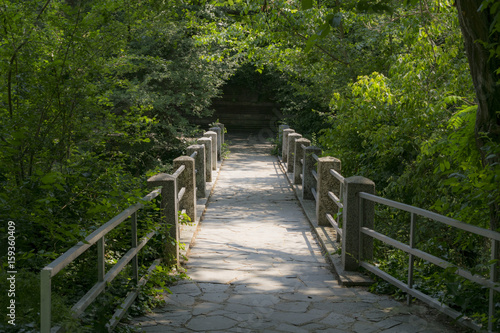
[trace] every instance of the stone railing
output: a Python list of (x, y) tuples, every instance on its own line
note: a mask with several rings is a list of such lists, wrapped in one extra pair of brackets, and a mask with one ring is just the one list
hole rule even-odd
[[(312, 146), (310, 140), (305, 139), (286, 125), (281, 125), (279, 131), (282, 151), (281, 164), (294, 188), (317, 234), (320, 241), (327, 251), (341, 282), (346, 285), (370, 284), (370, 280), (351, 273), (363, 268), (406, 292), (408, 305), (412, 302), (412, 298), (417, 298), (451, 317), (462, 324), (475, 330), (485, 330), (492, 331), (495, 318), (495, 294), (500, 292), (500, 286), (497, 272), (499, 263), (500, 233), (471, 225), (431, 211), (391, 200), (375, 195), (375, 185), (373, 181), (360, 176), (345, 178), (341, 175), (341, 161), (333, 157), (317, 157), (322, 154), (320, 148)], [(444, 269), (489, 291), (489, 306), (488, 327), (480, 325), (456, 310), (429, 295), (424, 293), (414, 286), (414, 262), (417, 258)], [(444, 224), (455, 230), (483, 237), (491, 252), (491, 264), (489, 278), (459, 266), (445, 258), (420, 250), (417, 241), (419, 219), (431, 220), (437, 225)], [(407, 253), (409, 258), (407, 267), (408, 275), (406, 283), (380, 269), (372, 263), (374, 239)], [(409, 239), (408, 245), (377, 231), (374, 227), (375, 205), (403, 211), (409, 213), (408, 229)], [(333, 242), (328, 236), (334, 234), (335, 242), (341, 242), (341, 255), (332, 256), (327, 243)], [(307, 213), (312, 210), (306, 207), (310, 201), (316, 202), (312, 214)], [(327, 227), (335, 230), (335, 233), (324, 232)]]
[(148, 186), (153, 187), (161, 186), (161, 198), (162, 196), (161, 209), (163, 212), (166, 224), (171, 226), (169, 230), (170, 237), (176, 240), (175, 244), (168, 245), (167, 252), (170, 256), (164, 259), (168, 265), (177, 265), (180, 260), (179, 250), (180, 232), (178, 218), (178, 212), (180, 211), (188, 216), (193, 221), (197, 221), (197, 198), (206, 198), (206, 182), (213, 182), (213, 172), (217, 170), (217, 161), (222, 161), (222, 144), (224, 141), (224, 124), (217, 124), (218, 126), (210, 128), (210, 130), (204, 133), (203, 137), (197, 140), (198, 145), (192, 145), (187, 148), (187, 152), (190, 156), (182, 156), (174, 159), (173, 166), (176, 171), (172, 174), (160, 173), (148, 179)]
[[(97, 246), (97, 258), (98, 282), (71, 308), (74, 318), (79, 317), (92, 302), (104, 291), (107, 284), (112, 282), (115, 277), (125, 268), (129, 262), (132, 266), (132, 278), (139, 287), (129, 293), (122, 304), (118, 308), (110, 321), (106, 326), (109, 331), (113, 330), (137, 297), (140, 289), (147, 281), (148, 275), (162, 259), (167, 266), (178, 266), (180, 261), (180, 252), (179, 245), (184, 239), (188, 244), (193, 237), (194, 229), (190, 235), (181, 235), (178, 218), (180, 211), (188, 216), (195, 225), (199, 222), (201, 214), (204, 210), (204, 205), (208, 193), (207, 184), (213, 185), (218, 167), (218, 162), (222, 162), (221, 148), (224, 141), (224, 124), (217, 124), (206, 132), (197, 141), (198, 145), (192, 145), (187, 148), (187, 156), (178, 157), (173, 162), (174, 172), (170, 174), (160, 173), (148, 179), (148, 187), (162, 187), (154, 190), (143, 198), (143, 202), (150, 201), (160, 195), (163, 220), (170, 237), (176, 240), (175, 242), (166, 242), (165, 257), (155, 261), (146, 274), (140, 278), (137, 254), (159, 230), (149, 230), (147, 235), (138, 241), (137, 230), (138, 211), (145, 205), (141, 202), (129, 207), (106, 223), (41, 270), (41, 333), (59, 332), (61, 327), (52, 327), (51, 319), (52, 301), (52, 278), (93, 245)], [(105, 239), (107, 234), (126, 221), (130, 221), (131, 246), (112, 268), (106, 272), (105, 261)]]
[[(374, 194), (376, 185), (370, 180), (359, 176), (344, 178), (341, 174), (341, 161), (333, 157), (319, 157), (323, 151), (319, 148), (311, 145), (311, 141), (305, 138), (286, 125), (280, 125), (281, 161), (293, 185), (297, 186), (302, 200), (315, 200), (315, 218), (318, 226), (330, 226), (335, 229), (336, 239), (341, 245), (341, 259), (342, 269), (346, 271), (356, 271), (359, 267), (360, 259), (360, 227), (373, 227), (374, 205), (359, 206), (358, 193), (363, 192)], [(363, 259), (371, 259), (373, 250), (373, 239), (363, 239)], [(363, 217), (362, 224), (358, 220), (361, 213)]]

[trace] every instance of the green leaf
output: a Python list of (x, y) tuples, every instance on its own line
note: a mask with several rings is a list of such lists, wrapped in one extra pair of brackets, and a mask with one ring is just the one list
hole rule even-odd
[(321, 38), (322, 38), (326, 37), (329, 32), (330, 32), (331, 28), (328, 22), (324, 24), (320, 27), (318, 34)]
[(342, 14), (340, 13), (336, 13), (338, 14), (335, 14), (331, 21), (331, 26), (335, 28), (339, 27), (341, 23), (342, 19)]
[(497, 2), (493, 4), (490, 10), (490, 14), (492, 14), (492, 15), (496, 13), (498, 10), (500, 6), (500, 2)]
[(446, 169), (449, 169), (450, 167), (450, 162), (448, 160), (444, 160), (444, 164)]
[(49, 173), (42, 177), (41, 179), (42, 183), (47, 184), (52, 184), (56, 182), (57, 178), (57, 174), (55, 173)]
[(404, 3), (405, 5), (409, 5), (413, 6), (417, 4), (419, 0), (405, 0)]
[(309, 52), (311, 49), (315, 44), (319, 37), (318, 35), (312, 35), (308, 40), (306, 44), (306, 46), (304, 50), (305, 53)]
[(304, 10), (311, 9), (313, 6), (313, 0), (302, 0), (302, 9)]

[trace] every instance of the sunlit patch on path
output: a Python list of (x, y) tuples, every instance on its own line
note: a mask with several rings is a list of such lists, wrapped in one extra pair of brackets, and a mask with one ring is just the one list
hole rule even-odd
[(186, 267), (191, 280), (183, 281), (171, 288), (172, 294), (165, 294), (166, 305), (145, 316), (136, 318), (131, 324), (145, 332), (363, 332), (456, 332), (456, 328), (449, 328), (428, 313), (426, 308), (415, 305), (410, 308), (386, 296), (375, 295), (362, 288), (348, 288), (340, 286), (326, 261), (312, 233), (308, 222), (274, 157), (270, 155), (271, 146), (241, 137), (231, 139), (231, 156), (225, 160), (194, 245), (191, 250)]

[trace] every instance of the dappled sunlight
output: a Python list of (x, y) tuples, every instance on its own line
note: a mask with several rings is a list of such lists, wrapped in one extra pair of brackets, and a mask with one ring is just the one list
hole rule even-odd
[[(214, 192), (211, 197), (194, 244), (184, 265), (190, 278), (171, 288), (172, 294), (165, 293), (166, 306), (143, 319), (138, 325), (147, 329), (168, 324), (170, 330), (182, 332), (210, 330), (244, 332), (250, 332), (271, 330), (304, 332), (322, 330), (361, 331), (372, 332), (383, 331), (393, 328), (407, 329), (413, 320), (405, 306), (387, 297), (374, 295), (363, 289), (346, 288), (339, 285), (317, 242), (310, 225), (275, 157), (269, 155), (269, 144), (250, 144), (248, 138), (240, 137), (232, 141), (230, 158), (224, 161)], [(430, 327), (427, 321), (421, 319), (419, 329), (425, 330)]]

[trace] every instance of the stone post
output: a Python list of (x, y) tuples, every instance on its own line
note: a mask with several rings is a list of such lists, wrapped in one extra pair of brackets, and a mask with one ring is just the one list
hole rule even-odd
[[(344, 179), (344, 201), (343, 216), (344, 218), (342, 231), (342, 263), (346, 271), (353, 271), (359, 269), (359, 260), (370, 260), (373, 256), (373, 239), (364, 235), (360, 240), (360, 231), (361, 225), (373, 229), (374, 215), (374, 203), (366, 200), (361, 203), (358, 193), (363, 192), (374, 194), (375, 190), (375, 186), (374, 182), (366, 178), (359, 176), (355, 176)], [(360, 247), (364, 253), (360, 253)]]
[(196, 221), (196, 201), (195, 178), (195, 161), (193, 158), (186, 156), (182, 156), (174, 159), (173, 164), (174, 170), (178, 169), (181, 165), (185, 165), (185, 169), (178, 177), (178, 191), (185, 187), (185, 192), (182, 198), (179, 202), (179, 210), (186, 209), (186, 214), (190, 217), (192, 221)]
[(321, 154), (321, 149), (317, 147), (313, 146), (309, 146), (304, 149), (304, 163), (303, 168), (302, 191), (302, 195), (304, 200), (315, 200), (314, 196), (312, 192), (312, 188), (317, 188), (316, 180), (311, 172), (315, 169), (316, 161), (313, 157), (313, 153), (317, 155)]
[(206, 182), (212, 182), (212, 139), (209, 137), (202, 137), (197, 140), (197, 143), (204, 146), (205, 166), (206, 170), (205, 171), (206, 178)]
[(147, 182), (149, 187), (154, 187), (161, 186), (161, 204), (160, 208), (166, 225), (169, 226), (168, 230), (168, 234), (175, 242), (168, 240), (165, 243), (165, 254), (164, 261), (167, 266), (177, 266), (179, 263), (179, 236), (178, 213), (177, 186), (177, 181), (176, 177), (163, 173), (161, 173), (149, 178)]
[(302, 174), (303, 170), (303, 166), (301, 161), (299, 160), (304, 159), (304, 152), (302, 148), (302, 144), (303, 145), (307, 147), (311, 145), (311, 141), (305, 138), (299, 138), (295, 140), (294, 159), (294, 171), (293, 184), (302, 184), (302, 180), (300, 176)]
[(187, 154), (191, 156), (192, 154), (196, 153), (196, 156), (194, 158), (195, 162), (196, 184), (196, 198), (202, 198), (206, 197), (206, 177), (205, 154), (205, 145), (192, 145), (187, 148)]
[(295, 141), (298, 139), (302, 138), (302, 135), (297, 133), (292, 133), (288, 135), (288, 142), (287, 146), (288, 150), (287, 155), (287, 172), (291, 172), (290, 173), (294, 172), (294, 167), (295, 161), (294, 163), (295, 157)]
[(286, 163), (287, 161), (288, 145), (287, 147), (288, 141), (288, 135), (295, 132), (295, 130), (289, 128), (283, 130), (283, 134), (282, 153), (282, 163)]
[(318, 225), (323, 226), (327, 226), (331, 224), (326, 217), (327, 212), (333, 216), (338, 213), (338, 206), (328, 195), (329, 190), (339, 197), (340, 183), (330, 172), (330, 168), (340, 173), (341, 165), (340, 160), (333, 157), (321, 157), (318, 162), (317, 169), (318, 179), (316, 209), (316, 214), (318, 221)]
[(289, 127), (288, 125), (282, 124), (284, 125), (279, 125), (278, 138), (278, 147), (282, 149), (283, 147), (283, 131), (284, 129), (288, 129)]
[(224, 124), (220, 123), (216, 123), (215, 125), (219, 127), (221, 130), (221, 143), (224, 144), (225, 142), (225, 128)]
[(221, 152), (222, 148), (221, 129), (220, 127), (211, 127), (209, 130), (217, 133), (217, 161), (221, 161)]
[(217, 170), (217, 133), (212, 131), (208, 131), (204, 133), (204, 137), (208, 137), (211, 138), (211, 143), (212, 141), (211, 148), (211, 158), (212, 170)]

